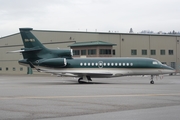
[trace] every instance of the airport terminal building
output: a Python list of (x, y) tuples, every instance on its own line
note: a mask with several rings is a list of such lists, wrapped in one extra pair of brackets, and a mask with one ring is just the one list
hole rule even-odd
[[(59, 31), (37, 30), (33, 30), (32, 32), (45, 46), (49, 48), (60, 49), (70, 49), (70, 48), (74, 50), (74, 57), (145, 57), (158, 59), (160, 61), (164, 64), (166, 64), (174, 68), (180, 73), (180, 35), (156, 34), (145, 34), (123, 33), (99, 32), (90, 32), (68, 31)], [(21, 53), (6, 53), (9, 51), (19, 50), (22, 48), (24, 48), (20, 33), (16, 33), (5, 37), (0, 38), (0, 74), (32, 74), (32, 70), (24, 66), (18, 65), (18, 60), (22, 59)], [(33, 71), (33, 74), (40, 74), (37, 72)]]

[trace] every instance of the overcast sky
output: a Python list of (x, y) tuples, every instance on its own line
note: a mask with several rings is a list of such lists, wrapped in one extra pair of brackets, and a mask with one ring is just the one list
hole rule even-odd
[(20, 27), (31, 27), (36, 30), (47, 30), (70, 31), (96, 31), (100, 32), (101, 31), (105, 32), (112, 31), (117, 31), (123, 33), (128, 33), (131, 27), (135, 33), (140, 32), (143, 30), (150, 30), (156, 32), (161, 31), (168, 32), (173, 30), (180, 31), (180, 0), (117, 0), (0, 0), (0, 37), (6, 36), (11, 34), (18, 33)]

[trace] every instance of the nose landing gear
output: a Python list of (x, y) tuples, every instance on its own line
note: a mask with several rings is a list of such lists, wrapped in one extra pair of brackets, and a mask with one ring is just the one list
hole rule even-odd
[(150, 84), (154, 84), (154, 79), (153, 81), (154, 76), (152, 75), (151, 74), (151, 79)]

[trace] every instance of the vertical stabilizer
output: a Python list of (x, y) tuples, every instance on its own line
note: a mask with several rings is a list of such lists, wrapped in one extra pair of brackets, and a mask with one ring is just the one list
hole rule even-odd
[(23, 43), (25, 48), (23, 49), (26, 51), (22, 52), (24, 59), (39, 59), (44, 58), (44, 56), (48, 53), (48, 49), (45, 47), (43, 45), (31, 32), (31, 30), (34, 30), (31, 28), (19, 28)]
[(26, 48), (30, 48), (39, 47), (43, 49), (44, 48), (45, 48), (41, 42), (40, 44), (40, 42), (30, 31), (34, 29), (31, 28), (20, 28), (19, 31), (20, 29), (21, 38), (22, 36), (23, 43), (25, 47)]

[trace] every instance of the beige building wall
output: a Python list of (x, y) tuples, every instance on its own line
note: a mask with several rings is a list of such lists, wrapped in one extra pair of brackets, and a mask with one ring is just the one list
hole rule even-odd
[[(124, 57), (131, 57), (129, 56), (136, 57), (149, 57), (149, 36), (139, 35), (121, 35), (121, 42), (120, 46), (121, 50), (121, 56)], [(131, 50), (134, 50), (132, 49), (137, 50), (137, 55), (131, 55)], [(147, 51), (147, 55), (142, 55), (142, 52), (141, 54), (142, 49), (146, 49)]]
[[(161, 61), (161, 62), (165, 62), (169, 65), (171, 66), (173, 61), (174, 63), (175, 61), (175, 67), (178, 71), (180, 68), (180, 36), (176, 35), (165, 35), (133, 34), (113, 33), (109, 33), (87, 32), (79, 32), (57, 31), (43, 31), (35, 30), (31, 32), (47, 47), (50, 48), (59, 49), (57, 48), (64, 49), (69, 49), (69, 45), (73, 44), (75, 42), (99, 41), (103, 41), (108, 42), (117, 45), (112, 47), (114, 48), (116, 53), (114, 57), (148, 57), (155, 58)], [(10, 51), (18, 50), (24, 47), (19, 33), (16, 34), (12, 35), (6, 37), (0, 38), (0, 74), (26, 74), (27, 72), (27, 68), (18, 64), (18, 59), (22, 59), (22, 55), (19, 53), (14, 53), (8, 54), (5, 52)], [(131, 55), (131, 50), (133, 49), (137, 50), (137, 55)], [(156, 50), (156, 55), (151, 55), (150, 52), (151, 48), (152, 49)], [(165, 55), (160, 55), (160, 50), (163, 49), (167, 52), (166, 53)], [(147, 55), (142, 55), (142, 49), (148, 50), (147, 51)], [(173, 50), (173, 55), (169, 55), (168, 52), (169, 50)], [(8, 67), (8, 69), (6, 72), (6, 67)], [(15, 70), (13, 69), (15, 66)], [(21, 67), (23, 67), (23, 71), (22, 69)]]
[[(168, 66), (169, 65), (172, 65), (169, 63), (174, 62), (176, 62), (176, 37), (164, 36), (151, 36), (150, 49), (152, 49), (156, 50), (156, 55), (150, 55), (151, 58), (154, 58), (160, 60), (162, 62), (166, 62)], [(160, 50), (165, 50), (165, 55), (161, 55), (160, 52)], [(169, 55), (169, 50), (173, 50), (173, 55)]]

